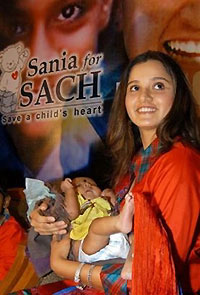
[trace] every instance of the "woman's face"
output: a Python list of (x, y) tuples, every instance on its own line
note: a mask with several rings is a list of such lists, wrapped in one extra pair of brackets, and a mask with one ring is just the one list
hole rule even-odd
[[(108, 22), (112, 4), (112, 0), (19, 0), (13, 2), (12, 18), (8, 22), (6, 31), (11, 43), (15, 43), (19, 41), (23, 42), (25, 47), (29, 48), (30, 52), (29, 60), (34, 57), (38, 59), (37, 64), (57, 58), (61, 58), (61, 53), (66, 50), (67, 56), (76, 55), (81, 65), (84, 56), (89, 52), (95, 52), (97, 48), (99, 32), (104, 29)], [(51, 126), (55, 126), (55, 120), (47, 120), (43, 124), (41, 122), (32, 122), (28, 124), (20, 124), (19, 128), (23, 127), (26, 131), (27, 135), (44, 133), (42, 126), (45, 125), (45, 131), (50, 132)], [(47, 76), (48, 83), (52, 93), (55, 93), (54, 89), (59, 78), (67, 73), (57, 72)], [(34, 82), (33, 93), (37, 99), (43, 79), (46, 78), (44, 74), (41, 76), (36, 76), (30, 80)], [(66, 97), (72, 89), (71, 79), (69, 83), (62, 82), (62, 92)]]
[(173, 79), (167, 72), (164, 67), (159, 61), (153, 60), (149, 60), (149, 61), (141, 63), (135, 65), (130, 72), (125, 100), (126, 109), (129, 117), (133, 123), (139, 127), (140, 132), (151, 131), (154, 135), (158, 126), (170, 110), (172, 106), (174, 100), (176, 87)]
[(170, 55), (179, 62), (184, 71), (186, 72), (193, 86), (194, 93), (200, 105), (199, 84), (200, 86), (200, 5), (200, 0), (150, 0), (122, 0), (123, 12), (124, 34), (126, 50), (130, 59), (143, 52), (150, 50), (156, 50), (161, 51)]

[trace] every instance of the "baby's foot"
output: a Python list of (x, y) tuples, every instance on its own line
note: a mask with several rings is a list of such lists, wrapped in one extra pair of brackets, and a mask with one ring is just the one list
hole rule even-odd
[(134, 211), (134, 202), (133, 197), (131, 193), (128, 193), (125, 198), (125, 202), (124, 206), (122, 210), (118, 216), (117, 224), (116, 225), (119, 231), (123, 233), (128, 233), (131, 231), (132, 227), (132, 223)]

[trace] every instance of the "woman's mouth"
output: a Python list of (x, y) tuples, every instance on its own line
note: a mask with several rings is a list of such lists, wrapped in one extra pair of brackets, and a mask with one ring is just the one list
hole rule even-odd
[(154, 107), (141, 107), (137, 109), (137, 112), (140, 113), (152, 113), (156, 111), (156, 108)]
[(164, 43), (164, 47), (169, 54), (173, 54), (173, 55), (185, 57), (192, 58), (198, 61), (200, 61), (200, 42), (194, 41), (186, 41), (170, 40), (172, 41), (167, 41)]

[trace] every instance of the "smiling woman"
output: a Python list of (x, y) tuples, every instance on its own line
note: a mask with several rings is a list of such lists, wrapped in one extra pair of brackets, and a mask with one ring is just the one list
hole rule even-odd
[(157, 127), (167, 114), (171, 108), (174, 100), (175, 92), (175, 84), (171, 76), (167, 73), (165, 69), (160, 62), (154, 60), (150, 60), (145, 63), (136, 65), (130, 72), (126, 98), (125, 102), (128, 114), (132, 122), (139, 127), (142, 140), (145, 141), (144, 147), (147, 147), (149, 145), (149, 141), (146, 142), (146, 138), (151, 141), (155, 136)]
[[(108, 141), (113, 157), (114, 174), (112, 173), (113, 183), (125, 184), (122, 180), (126, 179), (128, 188), (134, 178), (135, 184), (132, 190), (134, 197), (135, 212), (134, 217), (134, 249), (132, 286), (134, 294), (177, 294), (177, 289), (169, 290), (173, 285), (168, 286), (166, 277), (170, 272), (170, 268), (164, 263), (168, 270), (164, 270), (161, 264), (165, 260), (153, 251), (162, 252), (161, 240), (150, 223), (144, 209), (149, 207), (157, 221), (162, 225), (167, 234), (167, 238), (174, 263), (176, 272), (176, 279), (180, 282), (185, 294), (197, 294), (200, 289), (200, 258), (199, 254), (200, 230), (199, 222), (200, 202), (199, 190), (200, 178), (200, 126), (195, 102), (186, 78), (179, 65), (168, 55), (161, 52), (148, 51), (135, 57), (129, 64), (124, 73), (112, 106), (108, 135)], [(154, 282), (158, 286), (153, 288)], [(155, 270), (161, 267), (160, 272)]]

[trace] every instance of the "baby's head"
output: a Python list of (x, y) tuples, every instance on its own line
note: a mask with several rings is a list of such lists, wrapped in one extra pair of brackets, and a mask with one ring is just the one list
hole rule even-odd
[(78, 193), (80, 193), (85, 199), (89, 200), (94, 199), (101, 196), (101, 190), (97, 185), (94, 180), (88, 177), (75, 177), (72, 182)]

